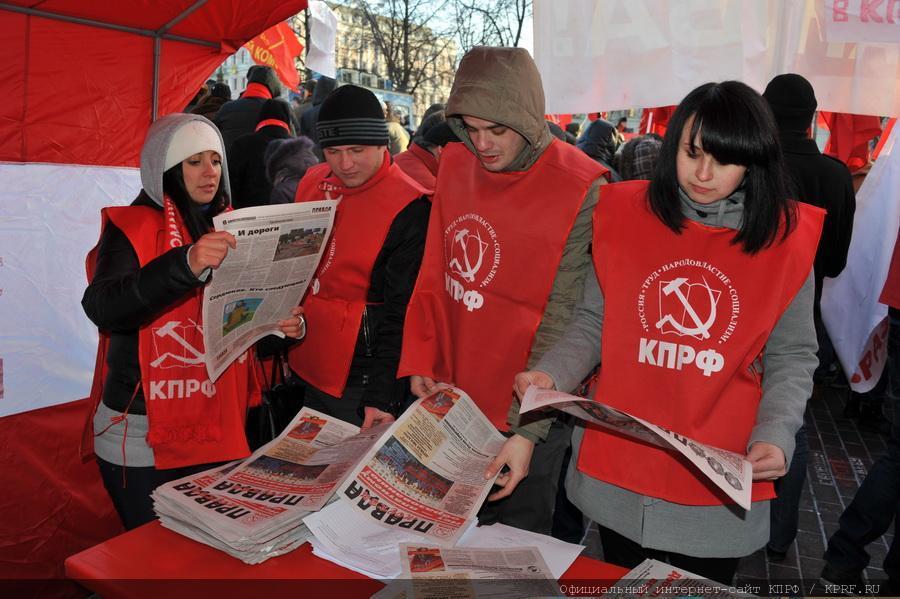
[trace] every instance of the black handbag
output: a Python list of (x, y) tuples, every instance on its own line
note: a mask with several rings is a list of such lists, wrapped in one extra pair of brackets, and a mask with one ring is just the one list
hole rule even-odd
[(289, 369), (283, 351), (273, 355), (271, 375), (267, 377), (265, 366), (257, 357), (256, 360), (262, 374), (260, 379), (263, 385), (261, 405), (250, 408), (247, 414), (245, 430), (250, 450), (254, 451), (279, 435), (302, 408), (304, 396), (304, 385)]

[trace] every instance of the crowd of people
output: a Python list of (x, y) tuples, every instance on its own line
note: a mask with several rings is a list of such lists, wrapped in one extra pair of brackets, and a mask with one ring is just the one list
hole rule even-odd
[[(779, 75), (761, 94), (737, 80), (703, 84), (687, 94), (672, 115), (664, 137), (647, 133), (624, 142), (625, 121), (588, 120), (563, 129), (547, 121), (540, 75), (531, 56), (520, 48), (476, 47), (463, 56), (446, 104), (433, 105), (410, 136), (395, 112), (367, 89), (324, 78), (304, 86), (302, 99), (288, 104), (272, 69), (251, 67), (247, 88), (235, 101), (225, 85), (209, 81), (184, 113), (162, 117), (150, 129), (141, 154), (141, 192), (131, 206), (104, 209), (101, 239), (91, 254), (83, 309), (102, 332), (90, 426), (102, 479), (127, 528), (154, 518), (149, 493), (156, 485), (248, 454), (242, 419), (260, 395), (251, 357), (235, 361), (217, 381), (209, 381), (202, 362), (201, 289), (238, 240), (211, 228), (212, 216), (232, 208), (341, 197), (334, 229), (314, 284), (298, 306), (280, 322), (289, 366), (303, 383), (305, 405), (365, 428), (393, 420), (410, 402), (449, 384), (463, 388), (508, 440), (484, 476), (498, 478), (478, 518), (579, 541), (589, 520), (598, 523), (604, 560), (630, 568), (652, 556), (724, 584), (733, 581), (739, 559), (765, 546), (771, 559), (782, 559), (796, 535), (798, 504), (806, 470), (804, 414), (816, 375), (836, 363), (819, 311), (823, 279), (839, 275), (846, 263), (855, 206), (853, 182), (845, 165), (821, 154), (808, 131), (817, 107), (813, 88), (801, 75)], [(672, 453), (551, 412), (519, 417), (519, 403), (528, 385), (590, 396), (696, 440), (744, 455), (753, 467), (752, 510), (744, 511)], [(856, 582), (869, 560), (862, 547), (885, 531), (900, 503), (900, 432), (895, 424), (884, 466), (872, 468), (880, 503), (868, 498), (867, 480), (828, 547), (825, 579)], [(197, 349), (196, 359), (163, 364), (152, 356), (182, 352), (184, 344)], [(884, 570), (900, 583), (900, 550), (891, 549)]]

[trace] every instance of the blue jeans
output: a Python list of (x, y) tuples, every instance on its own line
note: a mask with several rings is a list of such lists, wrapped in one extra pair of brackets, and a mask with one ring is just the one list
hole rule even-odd
[(897, 528), (900, 512), (900, 424), (898, 399), (900, 392), (900, 312), (891, 308), (890, 331), (888, 341), (888, 391), (885, 395), (885, 401), (890, 401), (895, 415), (885, 453), (874, 463), (851, 503), (841, 515), (839, 530), (830, 538), (825, 555), (825, 577), (831, 579), (842, 577), (846, 579), (858, 578), (869, 563), (870, 557), (865, 550), (865, 546), (882, 536), (894, 520), (895, 536), (884, 562), (883, 567), (892, 584), (900, 583), (900, 547), (898, 543), (900, 532)]
[(796, 446), (790, 466), (785, 476), (775, 482), (777, 497), (770, 503), (770, 539), (767, 545), (769, 549), (781, 553), (786, 553), (796, 536), (799, 522), (799, 507), (800, 499), (805, 482), (809, 448), (806, 425), (802, 425), (795, 436)]

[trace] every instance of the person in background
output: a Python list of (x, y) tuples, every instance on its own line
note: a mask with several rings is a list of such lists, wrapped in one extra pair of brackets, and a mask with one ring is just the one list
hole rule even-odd
[(232, 187), (234, 208), (265, 205), (269, 203), (272, 192), (272, 185), (266, 173), (265, 153), (268, 146), (273, 140), (280, 140), (292, 137), (292, 131), (290, 125), (291, 112), (288, 103), (279, 99), (265, 100), (259, 115), (259, 121), (254, 132), (237, 138), (233, 143), (229, 157), (229, 175)]
[(299, 95), (293, 98), (291, 102), (292, 116), (294, 129), (301, 135), (301, 127), (302, 115), (308, 110), (312, 108), (312, 98), (316, 84), (316, 80), (312, 79), (308, 79), (299, 87)]
[(394, 164), (387, 151), (388, 133), (380, 102), (370, 90), (349, 84), (336, 89), (321, 105), (317, 124), (318, 138), (327, 162), (310, 168), (297, 187), (296, 198), (298, 202), (340, 198), (334, 229), (323, 259), (302, 305), (311, 324), (307, 336), (289, 351), (289, 365), (306, 382), (305, 405), (364, 428), (392, 421), (407, 397), (408, 380), (396, 378), (407, 304), (419, 271), (430, 210), (427, 192)]
[(231, 91), (229, 86), (224, 83), (215, 83), (211, 89), (211, 93), (189, 111), (193, 114), (197, 114), (211, 120), (213, 120), (221, 107), (227, 102), (231, 100)]
[[(820, 303), (824, 277), (836, 278), (845, 268), (851, 238), (855, 209), (855, 198), (850, 171), (841, 161), (821, 153), (810, 135), (811, 124), (818, 104), (812, 86), (802, 75), (784, 74), (771, 79), (763, 94), (775, 116), (792, 198), (827, 210), (814, 264), (815, 292), (813, 305), (820, 366), (816, 372), (826, 372), (835, 359), (833, 348), (822, 321)], [(796, 448), (788, 472), (776, 485), (778, 496), (772, 503), (771, 538), (766, 547), (768, 557), (774, 561), (783, 561), (798, 532), (800, 496), (806, 479), (808, 447), (806, 429), (803, 425), (796, 435)]]
[(435, 186), (441, 152), (447, 143), (459, 141), (446, 123), (444, 111), (436, 111), (424, 120), (416, 132), (407, 150), (395, 156), (394, 161), (405, 173), (423, 186), (429, 193), (433, 193)]
[[(731, 584), (739, 559), (762, 548), (769, 540), (770, 500), (775, 497), (773, 481), (784, 475), (790, 462), (817, 361), (813, 317), (814, 280), (812, 268), (825, 211), (790, 199), (774, 120), (763, 97), (741, 82), (706, 83), (688, 94), (673, 114), (652, 181), (628, 181), (604, 188), (594, 216), (593, 260), (595, 268), (575, 317), (565, 334), (531, 369), (516, 376), (515, 391), (520, 397), (530, 385), (570, 393), (599, 362), (600, 369), (592, 392), (605, 403), (689, 438), (746, 456), (753, 469), (752, 509), (745, 511), (674, 452), (589, 425), (576, 427), (566, 489), (572, 502), (598, 524), (605, 561), (630, 568), (651, 557), (722, 583)], [(506, 442), (510, 447), (529, 456), (528, 445), (514, 437)]]
[[(434, 392), (440, 383), (453, 383), (467, 392), (496, 428), (518, 432), (515, 441), (536, 449), (525, 460), (508, 461), (509, 453), (500, 454), (484, 477), (491, 478), (506, 464), (511, 469), (496, 480), (504, 488), (493, 492), (479, 514), (480, 523), (498, 522), (546, 534), (550, 533), (562, 459), (569, 444), (572, 429), (544, 418), (520, 423), (511, 388), (516, 372), (535, 363), (565, 330), (590, 267), (590, 218), (605, 169), (568, 144), (552, 137), (546, 122), (542, 80), (532, 57), (522, 48), (476, 47), (465, 54), (456, 75), (446, 109), (447, 123), (462, 143), (448, 143), (441, 155), (425, 258), (407, 314), (399, 375), (412, 375), (411, 390), (418, 398)], [(516, 493), (511, 490), (527, 475)]]
[[(250, 369), (254, 359), (246, 355), (235, 360), (213, 384), (207, 376), (203, 349), (201, 302), (203, 286), (237, 242), (230, 233), (212, 231), (212, 218), (228, 208), (230, 193), (222, 136), (211, 122), (198, 115), (174, 114), (162, 117), (150, 127), (141, 154), (140, 172), (143, 189), (131, 206), (104, 208), (101, 238), (87, 259), (89, 284), (82, 299), (82, 308), (101, 333), (84, 449), (93, 450), (107, 491), (127, 530), (155, 519), (150, 492), (159, 485), (250, 454), (243, 427), (247, 408), (259, 401), (259, 388)], [(278, 324), (285, 336), (300, 337), (302, 308), (297, 308)]]
[(883, 562), (883, 569), (888, 577), (887, 589), (882, 589), (882, 596), (900, 596), (900, 542), (898, 538), (900, 523), (900, 330), (900, 243), (895, 242), (893, 255), (879, 301), (889, 307), (889, 329), (887, 347), (887, 392), (884, 400), (889, 402), (893, 417), (885, 451), (871, 467), (851, 502), (840, 516), (838, 530), (830, 537), (824, 557), (825, 563), (821, 576), (824, 582), (844, 586), (849, 594), (866, 594), (861, 575), (870, 562), (870, 556), (865, 548), (888, 531), (893, 520), (894, 534)]
[(410, 136), (401, 123), (400, 116), (394, 111), (390, 102), (386, 102), (384, 108), (384, 117), (387, 123), (389, 138), (388, 150), (392, 157), (407, 150), (410, 140)]
[(311, 107), (304, 112), (301, 117), (301, 125), (300, 134), (310, 138), (316, 144), (315, 148), (317, 156), (321, 162), (323, 157), (321, 153), (321, 149), (318, 145), (318, 141), (316, 125), (318, 118), (318, 114), (322, 103), (337, 86), (337, 81), (330, 77), (322, 76), (316, 82), (315, 88), (312, 93)]
[(617, 182), (622, 180), (618, 173), (612, 168), (613, 157), (620, 143), (615, 127), (608, 121), (598, 118), (588, 124), (581, 135), (576, 141), (576, 147), (596, 161), (607, 170), (607, 177), (609, 182)]
[(276, 139), (269, 143), (265, 151), (266, 176), (272, 188), (269, 204), (284, 203), (290, 203), (294, 201), (299, 182), (310, 168), (316, 165), (319, 161), (315, 154), (313, 141), (303, 135), (296, 138)]
[(615, 154), (613, 161), (622, 180), (651, 180), (653, 175), (662, 144), (662, 139), (654, 135), (642, 135), (634, 138), (625, 143), (621, 150)]
[(282, 87), (276, 73), (271, 67), (260, 65), (253, 65), (247, 72), (248, 83), (247, 88), (238, 99), (227, 102), (217, 112), (214, 122), (221, 132), (224, 140), (226, 153), (230, 153), (231, 146), (238, 137), (253, 132), (259, 120), (259, 114), (265, 101), (279, 97), (282, 92)]

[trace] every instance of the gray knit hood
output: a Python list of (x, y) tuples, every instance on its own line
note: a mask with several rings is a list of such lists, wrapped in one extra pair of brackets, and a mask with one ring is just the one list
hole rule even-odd
[[(193, 114), (176, 113), (160, 117), (149, 129), (141, 151), (140, 164), (140, 171), (142, 187), (148, 196), (159, 205), (163, 207), (163, 176), (166, 155), (171, 142), (176, 132), (185, 124), (194, 121), (201, 121), (211, 126), (218, 134), (222, 147), (226, 147), (218, 129), (211, 121), (202, 116)], [(231, 195), (226, 155), (222, 154), (222, 171), (220, 184), (230, 202)]]

